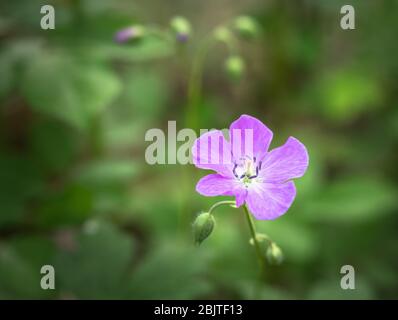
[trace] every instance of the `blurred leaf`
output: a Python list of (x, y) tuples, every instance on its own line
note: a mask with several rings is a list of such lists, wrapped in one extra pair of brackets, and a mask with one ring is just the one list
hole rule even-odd
[(328, 185), (303, 207), (303, 212), (308, 219), (316, 221), (353, 222), (367, 221), (389, 213), (392, 209), (397, 207), (396, 194), (395, 188), (379, 179), (374, 179), (366, 177), (347, 177)]
[(239, 295), (243, 288), (250, 284), (254, 286), (258, 280), (259, 272), (255, 248), (249, 244), (250, 234), (242, 211), (225, 207), (216, 212), (216, 226), (212, 234), (201, 246), (198, 250), (205, 252), (209, 255), (210, 261), (210, 267), (209, 271), (210, 277), (215, 284), (222, 288), (227, 288), (229, 292)]
[(43, 226), (54, 226), (76, 224), (83, 222), (86, 219), (92, 214), (93, 206), (93, 197), (91, 191), (86, 187), (79, 185), (70, 185), (60, 192), (56, 192), (52, 194), (47, 195), (47, 198), (39, 210), (37, 220)]
[(308, 299), (321, 300), (360, 300), (360, 299), (364, 300), (373, 299), (374, 297), (373, 289), (370, 286), (366, 281), (362, 281), (359, 279), (355, 279), (355, 289), (351, 290), (350, 289), (344, 290), (340, 287), (340, 277), (336, 277), (333, 281), (326, 281), (320, 282), (311, 290), (309, 294)]
[(94, 214), (123, 214), (131, 212), (128, 204), (132, 196), (127, 186), (133, 182), (138, 174), (140, 166), (132, 160), (114, 159), (103, 159), (94, 161), (81, 166), (73, 173), (73, 181), (83, 185), (92, 191), (93, 201), (93, 205), (92, 210)]
[(131, 43), (120, 44), (112, 43), (113, 39), (112, 37), (109, 38), (108, 43), (96, 43), (96, 50), (90, 53), (95, 57), (101, 59), (110, 59), (123, 60), (129, 62), (140, 62), (167, 57), (171, 55), (175, 52), (174, 43), (170, 38), (148, 35), (143, 38)]
[(358, 72), (351, 70), (336, 70), (338, 71), (330, 72), (321, 79), (319, 85), (315, 87), (317, 100), (316, 104), (320, 111), (328, 120), (340, 122), (346, 122), (352, 120), (362, 113), (371, 111), (376, 108), (380, 107), (380, 105), (383, 95), (379, 84), (374, 76), (362, 72)]
[(319, 246), (316, 235), (312, 229), (295, 221), (295, 215), (301, 214), (298, 212), (294, 212), (292, 207), (285, 216), (273, 221), (265, 222), (260, 221), (257, 224), (257, 229), (261, 232), (268, 234), (281, 248), (284, 254), (285, 258), (284, 264), (292, 264), (296, 262), (305, 262), (310, 260), (318, 252)]
[(171, 184), (167, 184), (167, 194), (165, 191), (165, 185), (166, 181), (171, 181), (176, 178), (177, 171), (169, 170), (165, 167), (160, 167), (158, 176), (153, 176), (145, 182), (140, 183), (139, 188), (134, 188), (129, 203), (129, 207), (134, 216), (148, 226), (153, 233), (153, 237), (157, 238), (159, 237), (163, 238), (170, 234), (174, 234), (178, 232), (181, 216), (181, 186), (177, 183)]
[(128, 147), (134, 146), (141, 145), (143, 141), (143, 137), (145, 136), (145, 131), (148, 130), (148, 121), (143, 118), (136, 118), (131, 121), (127, 115), (127, 119), (123, 120), (119, 119), (115, 117), (108, 117), (105, 119), (104, 138), (104, 142), (108, 150), (112, 150), (121, 149)]
[(0, 82), (0, 101), (1, 101), (8, 95), (11, 90), (13, 83), (14, 79), (13, 70), (13, 63), (9, 57), (4, 54), (0, 55), (0, 75), (1, 73)]
[(34, 162), (22, 157), (7, 155), (0, 155), (0, 225), (11, 224), (19, 221), (26, 213), (25, 209), (28, 201), (33, 199), (42, 193), (44, 189), (44, 185), (40, 171)]
[(203, 277), (206, 264), (206, 261), (200, 253), (192, 247), (190, 248), (184, 247), (178, 243), (174, 243), (169, 239), (166, 243), (158, 245), (138, 267), (133, 273), (129, 284), (130, 288), (128, 298), (133, 299), (191, 299), (199, 297), (209, 291), (209, 285)]
[(396, 270), (395, 266), (391, 263), (387, 264), (387, 259), (370, 259), (365, 262), (366, 264), (364, 267), (367, 276), (370, 281), (372, 281), (372, 284), (380, 286), (382, 288), (386, 288), (391, 289), (395, 291), (397, 287), (398, 280), (398, 276), (395, 270)]
[(116, 184), (129, 182), (133, 178), (136, 176), (139, 171), (139, 165), (132, 160), (134, 159), (129, 160), (119, 159), (105, 159), (91, 162), (84, 165), (79, 168), (76, 173), (76, 180), (83, 184), (91, 185), (96, 187), (100, 186)]
[(72, 130), (61, 123), (47, 120), (35, 123), (32, 129), (31, 136), (32, 153), (36, 160), (37, 159), (40, 166), (47, 172), (59, 171), (70, 165), (79, 147), (80, 142), (78, 139), (78, 135)]
[(105, 139), (107, 147), (113, 149), (141, 145), (143, 141), (142, 138), (149, 126), (153, 126), (153, 120), (160, 115), (165, 108), (167, 103), (169, 88), (164, 79), (150, 69), (144, 68), (129, 72), (123, 81), (124, 85), (124, 91), (117, 103), (108, 110), (105, 120)]
[(60, 291), (64, 294), (81, 299), (115, 299), (124, 297), (126, 276), (127, 271), (133, 255), (133, 243), (131, 238), (117, 230), (114, 226), (100, 221), (91, 220), (86, 223), (82, 231), (78, 236), (76, 240), (77, 248), (71, 251), (60, 251), (58, 254), (55, 267), (57, 271)]
[[(18, 27), (19, 28), (32, 28), (38, 26), (38, 19), (40, 16), (40, 7), (45, 4), (40, 0), (17, 0), (15, 1), (4, 1), (0, 3), (0, 14), (1, 14), (9, 18), (14, 24), (14, 28)], [(36, 15), (31, 13), (37, 13)]]
[(7, 44), (0, 52), (0, 102), (8, 96), (16, 86), (19, 80), (21, 70), (28, 61), (39, 52), (40, 45), (40, 41), (33, 41), (28, 38), (21, 40), (21, 39), (10, 41)]
[(8, 243), (4, 244), (0, 244), (0, 297), (3, 299), (38, 299), (49, 298), (54, 294), (54, 290), (43, 290), (40, 285), (42, 275), (40, 272), (42, 265), (52, 265), (53, 261), (53, 254), (54, 250), (53, 246), (48, 240), (38, 237), (22, 237), (13, 239)]
[(117, 77), (109, 70), (102, 66), (76, 61), (65, 56), (59, 55), (50, 55), (47, 54), (34, 60), (29, 67), (22, 82), (22, 91), (33, 109), (59, 118), (67, 122), (80, 128), (86, 128), (89, 124), (92, 117), (98, 114), (107, 107), (118, 94), (120, 90), (121, 85)]
[(305, 198), (310, 197), (321, 187), (323, 183), (324, 173), (324, 167), (325, 165), (320, 154), (321, 153), (314, 144), (312, 140), (305, 140), (312, 143), (306, 143), (308, 149), (309, 157), (309, 164), (308, 168), (303, 177), (294, 181), (296, 188), (299, 193), (295, 201), (302, 202)]
[(242, 293), (242, 299), (259, 300), (280, 300), (293, 299), (295, 298), (290, 291), (270, 285), (269, 283), (265, 284), (259, 291), (257, 283), (250, 282), (243, 285), (241, 289)]
[(133, 73), (126, 79), (125, 94), (126, 103), (131, 104), (131, 109), (133, 117), (143, 117), (151, 119), (159, 115), (160, 110), (165, 106), (167, 95), (167, 87), (165, 81), (159, 77), (159, 75), (153, 72), (146, 70), (140, 70)]
[(93, 193), (95, 198), (93, 210), (94, 214), (109, 214), (113, 215), (117, 214), (118, 218), (124, 215), (131, 215), (132, 211), (129, 205), (129, 203), (134, 195), (132, 195), (128, 188), (122, 185), (120, 186), (105, 186), (103, 187), (93, 186)]

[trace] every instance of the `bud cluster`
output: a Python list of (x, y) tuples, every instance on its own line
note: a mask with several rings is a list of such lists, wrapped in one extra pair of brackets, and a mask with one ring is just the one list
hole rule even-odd
[[(262, 233), (257, 233), (256, 236), (256, 241), (260, 243), (265, 257), (270, 265), (279, 265), (283, 262), (284, 258), (283, 253), (280, 247), (266, 235)], [(255, 243), (254, 239), (250, 239), (250, 243), (251, 245), (255, 245)]]
[(118, 31), (115, 35), (115, 41), (119, 43), (129, 43), (135, 41), (144, 37), (150, 34), (161, 34), (165, 35), (171, 31), (173, 35), (178, 42), (184, 43), (188, 41), (191, 34), (191, 26), (189, 22), (185, 17), (177, 16), (172, 18), (170, 22), (170, 29), (159, 30), (152, 27), (136, 24), (130, 26), (122, 29)]
[[(214, 40), (224, 43), (228, 48), (230, 52), (224, 63), (224, 68), (227, 75), (231, 80), (236, 81), (242, 78), (245, 71), (245, 63), (241, 56), (236, 51), (236, 44), (238, 39), (249, 40), (255, 38), (259, 33), (259, 27), (257, 22), (250, 16), (239, 16), (231, 23), (216, 27), (211, 34)], [(115, 41), (122, 44), (135, 42), (151, 34), (155, 34), (159, 36), (164, 36), (170, 39), (170, 32), (177, 43), (184, 44), (188, 42), (192, 35), (192, 28), (188, 19), (181, 16), (175, 16), (170, 21), (169, 28), (160, 29), (156, 29), (152, 27), (136, 24), (129, 26), (118, 31), (115, 36)]]
[(252, 17), (246, 16), (238, 16), (233, 22), (231, 27), (223, 26), (216, 28), (213, 33), (216, 40), (225, 43), (231, 50), (230, 54), (227, 58), (224, 63), (224, 67), (227, 74), (231, 80), (236, 81), (242, 78), (245, 71), (245, 63), (241, 56), (236, 53), (236, 45), (235, 47), (236, 40), (235, 36), (245, 40), (249, 40), (254, 38), (258, 35), (259, 31), (259, 27), (256, 21)]

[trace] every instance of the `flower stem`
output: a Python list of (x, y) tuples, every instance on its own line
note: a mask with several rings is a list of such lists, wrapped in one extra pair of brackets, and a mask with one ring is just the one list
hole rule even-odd
[[(198, 49), (198, 50), (195, 54), (190, 72), (188, 83), (188, 87), (186, 107), (184, 117), (185, 126), (195, 130), (200, 130), (199, 111), (199, 105), (201, 100), (202, 88), (202, 77), (204, 62), (211, 45), (212, 39), (211, 37), (207, 37)], [(190, 192), (189, 194), (190, 187), (194, 182), (193, 174), (189, 165), (182, 168), (182, 178), (183, 188), (182, 201), (180, 211), (180, 222), (182, 233), (187, 225), (190, 217), (186, 214), (189, 210), (189, 200)]]
[(250, 213), (249, 212), (245, 204), (243, 207), (247, 220), (256, 251), (257, 256), (261, 274), (261, 276), (264, 276), (265, 266), (264, 260), (260, 245), (257, 239), (256, 234), (255, 226)]
[(218, 202), (211, 206), (208, 212), (210, 213), (208, 214), (211, 214), (213, 210), (214, 211), (217, 207), (224, 205), (234, 205), (237, 203), (234, 201), (230, 201), (226, 200), (228, 201), (222, 201)]
[(200, 126), (199, 121), (199, 105), (201, 101), (202, 81), (202, 75), (204, 64), (205, 59), (213, 41), (213, 37), (209, 36), (204, 40), (202, 45), (198, 50), (193, 62), (192, 70), (189, 82), (188, 89), (188, 100), (186, 114), (186, 123), (188, 127), (195, 129), (199, 129)]

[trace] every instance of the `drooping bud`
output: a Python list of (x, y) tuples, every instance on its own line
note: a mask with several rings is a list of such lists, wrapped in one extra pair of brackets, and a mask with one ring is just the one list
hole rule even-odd
[(243, 73), (245, 69), (245, 64), (243, 60), (240, 56), (235, 55), (233, 56), (228, 57), (225, 63), (225, 69), (229, 77), (234, 80), (239, 80), (242, 76)]
[(268, 248), (266, 252), (266, 256), (269, 263), (273, 265), (280, 265), (282, 262), (284, 257), (282, 251), (279, 246), (278, 247), (275, 243), (271, 243)]
[(176, 35), (176, 39), (180, 42), (185, 42), (188, 40), (191, 33), (191, 25), (187, 19), (178, 15), (171, 20), (170, 24), (171, 28), (175, 34)]
[(129, 41), (132, 40), (141, 39), (145, 32), (145, 28), (143, 26), (139, 25), (133, 25), (135, 26), (128, 27), (120, 30), (116, 33), (115, 37), (115, 41), (120, 43), (124, 43)]
[(205, 239), (209, 237), (213, 230), (215, 225), (215, 221), (214, 216), (207, 212), (206, 212), (199, 214), (193, 224), (194, 238), (195, 244), (200, 245)]
[(248, 16), (240, 16), (235, 19), (234, 23), (234, 27), (238, 34), (244, 38), (248, 38), (249, 39), (254, 37), (258, 34), (258, 30), (259, 30), (258, 24), (252, 17)]

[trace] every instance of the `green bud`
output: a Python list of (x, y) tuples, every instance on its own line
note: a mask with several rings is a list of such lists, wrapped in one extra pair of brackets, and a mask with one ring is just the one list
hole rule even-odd
[[(270, 242), (271, 241), (268, 236), (262, 233), (256, 233), (256, 238), (257, 242), (262, 243), (264, 243), (268, 241)], [(249, 243), (254, 246), (255, 244), (254, 239), (252, 238), (250, 238)]]
[(273, 265), (280, 265), (284, 259), (282, 251), (275, 243), (271, 243), (266, 252), (266, 256), (269, 263)]
[(175, 16), (171, 21), (170, 24), (171, 28), (174, 32), (178, 41), (183, 42), (187, 41), (191, 33), (191, 25), (187, 19), (183, 17), (179, 16)]
[(223, 26), (220, 26), (215, 29), (213, 33), (215, 39), (222, 42), (226, 43), (230, 43), (232, 40), (232, 36), (233, 38), (231, 31), (227, 28)]
[(199, 214), (193, 224), (194, 238), (195, 243), (199, 245), (207, 238), (209, 237), (213, 230), (215, 225), (215, 221), (214, 216), (207, 212), (206, 212)]
[(248, 16), (241, 16), (237, 17), (234, 23), (234, 27), (239, 34), (240, 35), (244, 38), (253, 38), (258, 35), (258, 31), (259, 29), (258, 24), (252, 17)]
[(239, 80), (241, 77), (245, 69), (245, 64), (242, 58), (238, 56), (234, 55), (236, 56), (232, 56), (228, 57), (225, 63), (225, 69), (229, 77), (234, 80)]

